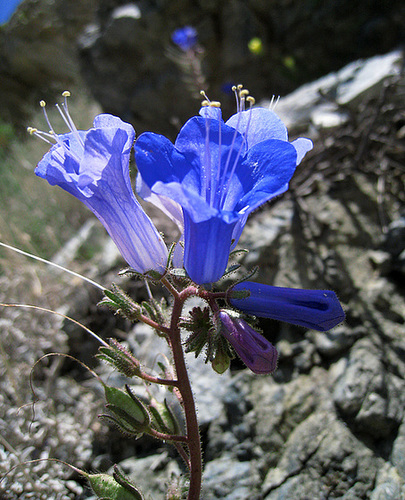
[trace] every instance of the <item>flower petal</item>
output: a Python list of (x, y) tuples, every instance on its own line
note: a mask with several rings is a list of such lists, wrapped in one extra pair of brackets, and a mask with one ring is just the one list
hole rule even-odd
[(236, 285), (232, 290), (246, 290), (250, 291), (250, 296), (242, 299), (230, 299), (231, 305), (248, 314), (266, 318), (270, 318), (298, 325), (315, 330), (326, 331), (341, 323), (346, 318), (335, 292), (327, 290), (311, 290), (277, 287), (250, 282), (244, 282)]
[(291, 142), (291, 143), (295, 148), (297, 152), (297, 165), (299, 165), (305, 155), (308, 151), (312, 150), (313, 146), (313, 144), (311, 140), (306, 138), (299, 138)]
[(226, 222), (220, 217), (214, 217), (203, 222), (195, 223), (185, 209), (184, 211), (184, 222), (185, 226), (184, 237), (185, 241), (184, 254), (184, 265), (188, 274), (193, 281), (198, 284), (204, 284), (218, 281), (222, 276), (227, 266), (231, 244), (232, 233), (237, 219), (231, 222)]
[(288, 141), (288, 134), (287, 129), (279, 117), (272, 111), (264, 108), (263, 108), (258, 107), (237, 113), (230, 117), (226, 122), (227, 125), (239, 131), (243, 137), (246, 133), (247, 145), (249, 149), (258, 143), (270, 139), (276, 139), (284, 141)]
[(135, 158), (138, 168), (143, 180), (151, 189), (154, 184), (159, 181), (164, 183), (173, 182), (186, 182), (187, 185), (192, 186), (198, 193), (200, 188), (200, 180), (193, 168), (192, 161), (176, 149), (169, 139), (161, 135), (147, 132), (139, 136), (135, 144)]
[(236, 173), (240, 183), (244, 186), (245, 194), (239, 200), (234, 209), (245, 214), (250, 213), (263, 203), (280, 194), (287, 190), (289, 182), (295, 171), (296, 165), (296, 150), (290, 143), (277, 140), (268, 140), (260, 143), (250, 149)]

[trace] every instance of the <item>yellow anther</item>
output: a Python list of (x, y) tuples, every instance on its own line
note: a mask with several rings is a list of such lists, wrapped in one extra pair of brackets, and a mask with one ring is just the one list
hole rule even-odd
[(241, 98), (245, 97), (249, 95), (249, 90), (245, 89), (241, 90), (240, 89), (240, 94), (239, 94)]
[(243, 85), (242, 84), (238, 84), (237, 86), (237, 90), (242, 90), (243, 89)]
[(255, 101), (254, 97), (250, 96), (249, 95), (246, 99), (246, 101), (250, 103), (253, 107), (254, 103), (255, 105)]
[(238, 89), (237, 88), (234, 84), (231, 89), (233, 93), (234, 92)]
[(70, 91), (69, 91), (65, 90), (67, 91), (62, 92), (62, 96), (65, 97), (70, 97), (71, 95)]
[(207, 100), (203, 100), (201, 103), (201, 106), (204, 107), (211, 105), (209, 104), (211, 103)]
[(46, 102), (43, 100), (41, 100), (40, 103), (39, 103), (42, 108), (44, 108), (46, 106)]
[(213, 107), (217, 107), (217, 108), (221, 107), (221, 103), (218, 101), (210, 101), (209, 106)]
[(32, 127), (27, 127), (27, 132), (31, 135), (35, 134), (37, 131), (37, 129)]

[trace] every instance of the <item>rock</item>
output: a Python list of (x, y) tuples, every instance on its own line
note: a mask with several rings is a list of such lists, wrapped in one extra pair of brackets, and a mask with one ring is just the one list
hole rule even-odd
[[(310, 498), (325, 499), (344, 495), (345, 498), (363, 498), (372, 487), (378, 469), (378, 465), (368, 447), (354, 438), (344, 424), (327, 411), (320, 411), (313, 414), (301, 423), (291, 434), (284, 447), (284, 451), (276, 468), (269, 470), (263, 484), (264, 500), (280, 500), (284, 498)], [(322, 475), (318, 475), (317, 470), (323, 470)]]
[(395, 381), (395, 377), (388, 376), (382, 363), (378, 349), (370, 343), (369, 339), (362, 339), (357, 342), (351, 352), (343, 375), (336, 383), (334, 393), (334, 400), (341, 414), (349, 424), (364, 433), (369, 433), (374, 437), (387, 437), (402, 419), (403, 415), (400, 388)]
[[(397, 50), (386, 55), (378, 56), (365, 60), (359, 60), (349, 64), (338, 71), (325, 76), (314, 82), (304, 85), (287, 96), (280, 99), (275, 106), (276, 112), (287, 126), (290, 132), (297, 133), (308, 128), (308, 124), (312, 124), (318, 129), (335, 127), (341, 125), (349, 120), (349, 116), (345, 108), (355, 108), (360, 101), (377, 95), (386, 80), (400, 73), (403, 56), (401, 51)], [(269, 102), (264, 101), (259, 104), (264, 107), (268, 106)]]
[(353, 329), (349, 329), (344, 325), (340, 325), (335, 328), (327, 332), (313, 332), (311, 336), (317, 350), (322, 357), (331, 358), (345, 352), (361, 337), (366, 336), (366, 331), (361, 327)]
[(399, 474), (395, 468), (385, 463), (378, 472), (375, 487), (370, 497), (370, 500), (396, 500), (404, 497), (405, 493), (404, 476)]
[(402, 275), (405, 274), (405, 218), (403, 215), (389, 225), (382, 245), (383, 249), (391, 255), (392, 261), (391, 266), (393, 271), (399, 271)]
[(167, 490), (167, 486), (172, 479), (180, 476), (181, 470), (176, 461), (169, 458), (167, 452), (160, 450), (159, 454), (149, 456), (142, 458), (129, 458), (119, 463), (120, 468), (140, 490), (145, 496), (145, 498), (163, 498)]
[(234, 459), (232, 455), (224, 455), (220, 458), (209, 461), (205, 469), (202, 498), (209, 500), (223, 499), (230, 500), (260, 500), (259, 489), (260, 477), (257, 470), (255, 470), (254, 463), (248, 462), (240, 462)]

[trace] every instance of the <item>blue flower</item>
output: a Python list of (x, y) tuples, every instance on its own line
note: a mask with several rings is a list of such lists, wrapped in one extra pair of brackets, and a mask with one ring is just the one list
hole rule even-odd
[(233, 347), (241, 359), (251, 371), (257, 374), (268, 374), (274, 372), (277, 366), (277, 362), (278, 354), (276, 348), (265, 338), (261, 335), (242, 319), (233, 315), (231, 311), (220, 310), (217, 314), (217, 318), (221, 323), (221, 333)]
[(100, 220), (114, 241), (124, 258), (135, 271), (142, 273), (151, 270), (164, 272), (167, 258), (167, 249), (159, 233), (134, 196), (131, 186), (129, 172), (129, 158), (135, 134), (132, 126), (111, 115), (101, 114), (94, 119), (94, 128), (87, 131), (77, 131), (66, 109), (65, 118), (71, 129), (70, 133), (58, 135), (52, 131), (51, 135), (40, 133), (31, 128), (30, 132), (56, 140), (56, 142), (39, 163), (35, 171), (38, 176), (44, 178), (52, 185), (58, 185), (84, 203)]
[(184, 51), (194, 48), (198, 42), (198, 35), (196, 30), (191, 26), (185, 26), (175, 30), (172, 34), (172, 41), (179, 47)]
[(184, 266), (191, 279), (198, 284), (212, 283), (220, 279), (226, 269), (230, 250), (238, 241), (249, 214), (262, 204), (287, 190), (289, 181), (302, 158), (312, 147), (312, 141), (302, 138), (288, 143), (287, 129), (274, 112), (268, 109), (258, 108), (244, 109), (245, 96), (242, 89), (239, 104), (239, 111), (226, 122), (222, 121), (221, 110), (212, 102), (200, 109), (200, 116), (196, 116), (187, 121), (180, 131), (174, 146), (166, 137), (148, 132), (141, 135), (135, 144), (135, 156), (140, 178), (138, 182), (140, 195), (153, 202), (151, 193), (163, 200), (169, 200), (182, 210), (182, 220), (178, 217), (178, 224), (184, 224)]
[(234, 307), (250, 315), (274, 319), (320, 331), (327, 331), (344, 321), (345, 314), (335, 293), (328, 290), (309, 290), (278, 287), (251, 282), (243, 282), (236, 285), (231, 289), (230, 297), (232, 297), (232, 291), (247, 291), (251, 293), (247, 298), (230, 298), (229, 302)]

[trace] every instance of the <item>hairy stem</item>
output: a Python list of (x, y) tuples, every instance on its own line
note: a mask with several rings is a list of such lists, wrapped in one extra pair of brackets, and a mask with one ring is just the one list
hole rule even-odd
[(189, 287), (174, 296), (174, 300), (170, 331), (170, 342), (177, 376), (178, 386), (185, 415), (187, 434), (187, 443), (189, 451), (190, 477), (190, 483), (188, 495), (188, 500), (199, 500), (201, 487), (202, 475), (202, 458), (200, 437), (195, 404), (184, 356), (183, 346), (182, 348), (179, 323), (184, 303), (187, 298), (197, 293), (195, 287)]

